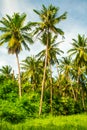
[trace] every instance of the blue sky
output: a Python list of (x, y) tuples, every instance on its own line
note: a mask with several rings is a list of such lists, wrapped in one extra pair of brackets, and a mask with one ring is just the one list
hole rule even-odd
[[(77, 38), (78, 33), (80, 34), (84, 34), (87, 38), (87, 0), (0, 0), (0, 19), (7, 14), (12, 15), (14, 12), (18, 12), (23, 13), (23, 12), (27, 13), (27, 21), (38, 21), (39, 19), (37, 15), (33, 12), (33, 8), (34, 9), (40, 10), (43, 4), (46, 6), (53, 4), (55, 6), (60, 8), (59, 12), (59, 16), (60, 15), (66, 11), (67, 11), (67, 19), (59, 24), (58, 26), (65, 32), (65, 42), (61, 43), (61, 45), (59, 46), (65, 53), (66, 55), (66, 51), (71, 47), (72, 38)], [(1, 56), (0, 62), (0, 68), (4, 65), (11, 65), (15, 71), (16, 72), (17, 72), (17, 68), (15, 55), (8, 55), (7, 49), (4, 47), (0, 47), (0, 58)], [(24, 51), (19, 54), (20, 61), (24, 59), (26, 56), (30, 56), (36, 54), (43, 49), (43, 48), (37, 40), (34, 45), (31, 48), (30, 46), (31, 50), (30, 52), (26, 52)], [(59, 41), (61, 40), (59, 36)]]

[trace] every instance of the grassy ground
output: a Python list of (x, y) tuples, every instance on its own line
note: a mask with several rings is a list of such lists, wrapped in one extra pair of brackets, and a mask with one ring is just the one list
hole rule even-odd
[(80, 115), (64, 116), (56, 116), (58, 117), (49, 116), (45, 118), (44, 116), (44, 118), (40, 118), (34, 119), (26, 120), (26, 122), (21, 123), (17, 124), (13, 124), (13, 125), (9, 123), (5, 122), (0, 123), (0, 130), (87, 130), (87, 115), (85, 114), (80, 114)]

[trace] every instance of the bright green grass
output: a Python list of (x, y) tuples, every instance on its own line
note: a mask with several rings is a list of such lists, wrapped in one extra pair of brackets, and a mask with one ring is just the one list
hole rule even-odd
[(41, 118), (35, 119), (26, 120), (26, 122), (18, 124), (13, 125), (9, 123), (5, 122), (0, 123), (0, 130), (87, 130), (87, 116), (86, 114), (82, 114), (80, 115), (64, 116), (56, 116), (58, 117), (49, 116), (45, 118)]

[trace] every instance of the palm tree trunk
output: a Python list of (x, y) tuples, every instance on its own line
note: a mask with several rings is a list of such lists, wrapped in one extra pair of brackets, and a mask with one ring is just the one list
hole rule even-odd
[(49, 29), (48, 31), (47, 41), (46, 50), (45, 62), (44, 71), (42, 83), (42, 88), (41, 93), (40, 104), (39, 111), (39, 115), (41, 115), (42, 111), (43, 96), (44, 90), (46, 77), (46, 72), (47, 66), (48, 54), (48, 46), (49, 38), (48, 40), (49, 33)]
[(34, 79), (32, 74), (31, 78), (31, 82), (33, 93), (35, 88), (34, 82)]
[(43, 96), (45, 84), (46, 77), (46, 73), (47, 63), (47, 51), (48, 47), (46, 47), (46, 56), (45, 60), (44, 73), (43, 77), (42, 84), (41, 97), (40, 102), (39, 115), (41, 115), (42, 109)]
[(80, 79), (79, 81), (80, 75), (80, 67), (78, 67), (77, 76), (77, 81), (76, 94), (76, 100), (78, 100), (78, 93), (80, 85)]
[(59, 72), (58, 67), (58, 63), (56, 63), (57, 73), (59, 78)]
[(74, 101), (76, 101), (75, 91), (74, 90), (72, 85), (71, 83), (72, 94), (73, 92)]
[(85, 105), (84, 94), (83, 88), (82, 87), (82, 93), (81, 91), (82, 98), (82, 102), (83, 108), (85, 111)]
[(19, 98), (21, 98), (22, 94), (21, 85), (21, 81), (20, 70), (20, 66), (19, 62), (18, 53), (16, 53), (16, 56), (18, 68), (18, 78), (19, 90)]
[(50, 84), (51, 82), (50, 87), (50, 106), (51, 110), (50, 108), (52, 114), (52, 98), (53, 94), (52, 85), (52, 72), (51, 65), (49, 63), (50, 71)]
[(14, 73), (14, 69), (13, 71), (12, 76), (13, 81), (15, 78)]

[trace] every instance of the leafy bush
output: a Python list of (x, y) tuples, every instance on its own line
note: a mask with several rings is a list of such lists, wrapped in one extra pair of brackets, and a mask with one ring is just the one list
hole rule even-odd
[(29, 95), (25, 95), (20, 99), (18, 98), (15, 102), (7, 100), (2, 100), (1, 98), (0, 103), (0, 116), (2, 119), (3, 120), (13, 123), (18, 123), (22, 121), (24, 121), (24, 119), (32, 117), (36, 117), (38, 114), (39, 104), (38, 100), (39, 102), (38, 98), (39, 100), (39, 95), (35, 93), (33, 93)]
[(56, 114), (59, 115), (67, 115), (74, 114), (75, 110), (74, 106), (75, 108), (75, 103), (73, 99), (69, 97), (60, 97), (60, 99), (58, 99), (56, 98), (53, 102), (53, 114), (56, 115)]
[(3, 101), (0, 105), (0, 112), (1, 110), (0, 115), (2, 119), (3, 120), (4, 120), (8, 121), (12, 123), (17, 123), (23, 121), (25, 118), (25, 111), (24, 110), (19, 108), (20, 107), (17, 107), (15, 103), (7, 101)]
[(21, 109), (22, 108), (26, 111), (25, 115), (26, 113), (26, 117), (34, 117), (38, 114), (39, 104), (39, 95), (35, 93), (30, 93), (32, 94), (27, 95), (29, 94), (24, 95), (19, 102), (19, 100), (17, 100), (17, 104), (16, 102), (17, 106)]
[(16, 97), (17, 99), (18, 95), (18, 89), (17, 82), (16, 81), (8, 80), (4, 80), (4, 82), (0, 84), (0, 98), (4, 100), (11, 100), (9, 101), (13, 100), (14, 101)]
[(75, 104), (75, 114), (78, 113), (79, 113), (83, 112), (83, 108), (81, 102), (82, 101), (76, 101)]

